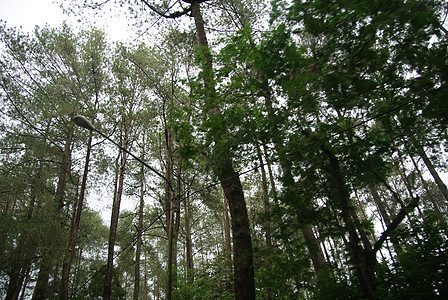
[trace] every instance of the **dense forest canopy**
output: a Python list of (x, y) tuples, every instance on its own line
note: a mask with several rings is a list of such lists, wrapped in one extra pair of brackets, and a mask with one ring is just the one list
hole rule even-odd
[[(60, 1), (67, 11), (81, 15), (86, 8), (99, 13), (110, 5), (121, 8), (150, 42), (112, 43), (103, 31), (89, 26), (80, 31), (65, 24), (58, 28), (43, 27), (27, 33), (0, 23), (0, 106), (0, 297), (6, 299), (441, 299), (448, 298), (448, 191), (446, 186), (448, 134), (448, 4), (439, 0), (353, 1), (260, 1), (211, 0), (167, 1), (83, 1)], [(91, 123), (91, 128), (79, 127), (80, 120)]]

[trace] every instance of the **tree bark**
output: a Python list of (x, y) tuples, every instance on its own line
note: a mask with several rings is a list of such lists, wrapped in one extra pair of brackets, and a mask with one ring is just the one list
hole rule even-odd
[(434, 180), (445, 199), (448, 203), (448, 191), (446, 185), (444, 184), (434, 166), (427, 155), (423, 147), (417, 142), (415, 138), (411, 137), (412, 141), (418, 152), (420, 156), (423, 160), (427, 168), (431, 174)]
[[(56, 258), (56, 254), (51, 252), (55, 250), (58, 232), (52, 232), (48, 234), (47, 246), (43, 251), (37, 280), (33, 295), (33, 300), (38, 300), (47, 298), (48, 282), (51, 270), (54, 264), (54, 259)], [(54, 218), (58, 218), (64, 205), (64, 197), (67, 180), (67, 176), (70, 170), (71, 160), (71, 147), (73, 135), (73, 124), (70, 124), (66, 137), (63, 154), (62, 155), (61, 164), (54, 204), (48, 208), (52, 210), (50, 213)], [(54, 220), (51, 220), (51, 222), (58, 222)]]
[(77, 204), (73, 225), (70, 229), (68, 240), (68, 254), (64, 261), (63, 266), (61, 284), (61, 299), (68, 299), (69, 278), (71, 266), (74, 256), (77, 239), (77, 236), (80, 224), (81, 217), (85, 195), (86, 186), (87, 182), (87, 177), (89, 169), (90, 158), (92, 139), (92, 132), (90, 132), (87, 148), (86, 158), (84, 167), (84, 171), (82, 180), (80, 194), (78, 199)]
[(185, 220), (186, 242), (186, 249), (187, 271), (187, 280), (189, 284), (193, 284), (194, 282), (194, 268), (193, 251), (192, 247), (191, 226), (191, 219), (190, 202), (190, 198), (188, 194), (187, 196), (184, 203), (185, 216)]
[[(110, 227), (108, 247), (108, 256), (105, 277), (103, 289), (103, 300), (109, 300), (111, 296), (112, 286), (113, 271), (114, 249), (118, 224), (120, 208), (121, 199), (123, 191), (124, 182), (124, 178), (127, 160), (127, 153), (119, 149), (119, 155), (121, 155), (121, 160), (119, 169), (118, 186), (115, 193), (114, 198), (112, 209), (111, 222)], [(127, 148), (130, 130), (131, 123), (130, 119), (126, 120), (124, 140), (120, 139), (120, 144), (122, 144), (124, 148)]]
[(221, 174), (220, 181), (225, 195), (229, 202), (229, 208), (232, 222), (233, 244), (234, 254), (233, 259), (234, 263), (235, 289), (235, 299), (255, 299), (254, 270), (253, 266), (252, 243), (249, 228), (249, 220), (245, 201), (241, 183), (238, 175), (228, 161), (228, 164)]
[(373, 300), (377, 300), (377, 281), (375, 273), (376, 258), (373, 251), (367, 248), (363, 248), (361, 244), (361, 240), (357, 232), (356, 226), (352, 216), (349, 193), (348, 189), (340, 169), (339, 161), (332, 151), (321, 144), (321, 150), (328, 158), (329, 163), (327, 169), (328, 177), (328, 181), (333, 192), (334, 199), (338, 202), (341, 212), (341, 216), (345, 224), (349, 237), (348, 245), (351, 257), (355, 265), (362, 286), (364, 297)]
[[(145, 183), (144, 182), (144, 166), (142, 163), (140, 173), (141, 171), (140, 178), (140, 200), (138, 214), (138, 221), (137, 232), (138, 236), (137, 238), (135, 260), (134, 279), (134, 283), (133, 300), (139, 300), (140, 284), (140, 262), (142, 243), (143, 220), (144, 202)], [(144, 161), (145, 145), (145, 138), (143, 133), (143, 144), (141, 160)]]
[[(250, 232), (249, 220), (242, 186), (239, 178), (239, 174), (234, 170), (231, 159), (228, 155), (230, 151), (224, 149), (218, 154), (215, 148), (214, 154), (218, 160), (215, 165), (215, 170), (229, 204), (232, 223), (234, 259), (235, 299), (241, 299), (248, 300), (255, 299), (254, 267), (253, 264), (252, 243)], [(203, 65), (202, 67), (205, 90), (205, 97), (207, 101), (208, 113), (210, 117), (216, 116), (220, 114), (219, 108), (216, 103), (215, 88), (213, 81), (213, 69), (211, 57), (204, 27), (204, 23), (200, 9), (199, 0), (193, 0), (191, 3), (191, 14), (194, 19), (199, 43), (203, 57)], [(220, 140), (225, 132), (225, 128), (219, 128), (219, 132), (215, 132), (215, 143), (220, 144)]]
[[(283, 175), (281, 179), (283, 185), (289, 194), (296, 194), (296, 188), (293, 175), (291, 172), (291, 163), (287, 157), (281, 153), (284, 148), (283, 141), (280, 133), (277, 127), (275, 121), (277, 117), (274, 112), (271, 96), (269, 91), (265, 91), (265, 101), (268, 112), (271, 119), (273, 131), (273, 142), (277, 151)], [(325, 260), (322, 251), (316, 238), (309, 225), (305, 224), (301, 230), (303, 236), (309, 253), (310, 253), (311, 258), (316, 275), (318, 275), (320, 270), (325, 266)]]

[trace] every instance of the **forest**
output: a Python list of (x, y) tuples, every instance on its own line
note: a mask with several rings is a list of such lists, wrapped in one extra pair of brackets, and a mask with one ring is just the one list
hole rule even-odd
[(59, 0), (66, 12), (81, 18), (86, 11), (102, 14), (110, 5), (118, 8), (140, 32), (141, 39), (127, 42), (111, 41), (106, 32), (92, 25), (75, 27), (66, 23), (56, 28), (45, 26), (28, 33), (0, 22), (0, 299), (265, 299), (448, 299), (448, 290), (448, 108), (448, 2), (441, 0), (274, 0), (270, 1), (204, 0), (93, 0), (73, 1)]

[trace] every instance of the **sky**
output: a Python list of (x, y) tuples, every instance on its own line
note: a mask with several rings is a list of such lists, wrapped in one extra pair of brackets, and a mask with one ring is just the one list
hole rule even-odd
[[(43, 27), (48, 24), (52, 27), (58, 27), (65, 21), (69, 24), (79, 25), (78, 17), (65, 15), (60, 7), (59, 1), (51, 0), (0, 0), (0, 20), (6, 21), (7, 27), (22, 27), (23, 32), (31, 32), (36, 25)], [(93, 24), (107, 33), (113, 41), (120, 41), (131, 40), (138, 35), (131, 32), (131, 27), (124, 16), (115, 16), (113, 17), (107, 16), (107, 12), (102, 15), (94, 18), (91, 16), (87, 23)]]
[(47, 23), (52, 26), (59, 26), (68, 17), (63, 15), (62, 9), (52, 0), (0, 0), (0, 19), (7, 22), (7, 27), (17, 27), (21, 26), (24, 31), (28, 32), (33, 30), (35, 25), (42, 27)]

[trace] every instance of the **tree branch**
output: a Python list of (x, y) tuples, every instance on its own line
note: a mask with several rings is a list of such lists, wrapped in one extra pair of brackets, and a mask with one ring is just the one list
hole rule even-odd
[(152, 5), (146, 0), (142, 0), (143, 3), (147, 6), (154, 12), (159, 15), (165, 18), (173, 18), (171, 19), (177, 18), (186, 14), (191, 11), (191, 5), (190, 7), (185, 9), (182, 11), (175, 12), (170, 14), (167, 14), (163, 12), (160, 12), (156, 7)]
[(400, 224), (406, 215), (410, 212), (417, 206), (419, 199), (418, 195), (415, 199), (414, 197), (413, 200), (397, 214), (395, 218), (388, 227), (383, 233), (380, 238), (375, 244), (373, 250), (374, 254), (375, 253), (379, 250), (386, 239), (386, 238), (390, 236), (391, 232)]

